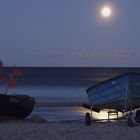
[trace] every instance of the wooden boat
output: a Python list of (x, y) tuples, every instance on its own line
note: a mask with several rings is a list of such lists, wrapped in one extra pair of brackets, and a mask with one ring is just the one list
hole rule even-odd
[[(14, 66), (11, 71), (10, 75), (8, 76), (10, 76), (7, 83), (5, 94), (0, 94), (0, 118), (16, 118), (23, 119), (27, 117), (32, 111), (35, 104), (35, 100), (34, 98), (27, 95), (8, 95), (7, 92), (8, 94), (8, 89), (11, 88), (12, 88), (16, 87), (17, 83), (15, 79), (18, 76), (20, 76), (21, 72), (18, 68)], [(0, 72), (0, 82), (3, 82), (5, 80), (5, 76), (3, 76)], [(0, 61), (0, 69), (3, 68), (3, 64), (1, 60)]]
[(100, 83), (87, 89), (87, 93), (90, 103), (91, 107), (96, 111), (100, 111), (102, 109), (114, 109), (118, 111), (125, 112), (140, 107), (140, 74), (136, 73), (126, 73), (128, 74), (123, 74), (121, 75), (108, 80)]
[(126, 73), (108, 80), (100, 83), (87, 89), (86, 91), (90, 102), (90, 105), (84, 104), (83, 107), (84, 107), (91, 110), (91, 115), (87, 112), (85, 116), (85, 121), (86, 125), (90, 125), (91, 124), (91, 120), (90, 116), (92, 116), (92, 111), (98, 112), (98, 113), (102, 110), (108, 110), (108, 120), (109, 118), (109, 113), (117, 114), (118, 117), (118, 112), (126, 112), (126, 114), (128, 117), (128, 123), (127, 121), (128, 126), (138, 126), (136, 125), (140, 124), (140, 110), (138, 110), (135, 112), (132, 111), (140, 107), (140, 74), (136, 73)]
[(2, 118), (6, 117), (4, 118), (14, 118), (23, 119), (27, 117), (32, 111), (35, 104), (35, 99), (27, 95), (8, 95), (0, 94), (0, 119), (2, 116)]

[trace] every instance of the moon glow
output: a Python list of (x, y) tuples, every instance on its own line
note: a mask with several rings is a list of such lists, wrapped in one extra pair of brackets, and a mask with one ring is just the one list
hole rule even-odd
[(112, 11), (113, 10), (109, 7), (107, 6), (103, 6), (105, 7), (102, 7), (101, 12), (102, 17), (107, 18), (111, 17)]

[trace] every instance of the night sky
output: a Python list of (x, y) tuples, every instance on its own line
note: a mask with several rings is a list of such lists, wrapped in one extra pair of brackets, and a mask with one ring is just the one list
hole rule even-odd
[[(0, 0), (0, 60), (2, 60), (5, 65), (10, 66), (14, 64), (18, 66), (24, 66), (67, 67), (140, 67), (140, 0), (70, 0)], [(107, 4), (111, 5), (112, 9), (112, 16), (107, 19), (103, 18), (100, 14), (101, 7)]]

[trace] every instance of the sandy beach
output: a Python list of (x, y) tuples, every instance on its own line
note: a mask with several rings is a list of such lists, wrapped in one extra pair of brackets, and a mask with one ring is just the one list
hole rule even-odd
[(89, 126), (85, 126), (84, 121), (73, 121), (53, 122), (38, 122), (30, 120), (8, 120), (4, 121), (0, 121), (0, 140), (95, 140), (93, 139), (102, 140), (134, 140), (139, 139), (140, 135), (140, 126), (134, 127), (128, 127), (124, 121), (115, 122), (99, 123), (93, 123)]

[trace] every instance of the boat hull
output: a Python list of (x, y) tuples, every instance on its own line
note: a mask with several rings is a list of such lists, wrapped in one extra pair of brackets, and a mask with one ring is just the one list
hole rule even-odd
[(108, 80), (101, 83), (97, 85), (91, 87), (87, 89), (87, 94), (92, 107), (100, 109), (113, 109), (118, 110), (123, 112), (126, 111), (140, 107), (140, 74), (132, 73), (127, 73)]
[(22, 119), (26, 118), (32, 111), (35, 104), (35, 102), (34, 98), (31, 97), (26, 95), (6, 95), (0, 94), (0, 117), (8, 117)]

